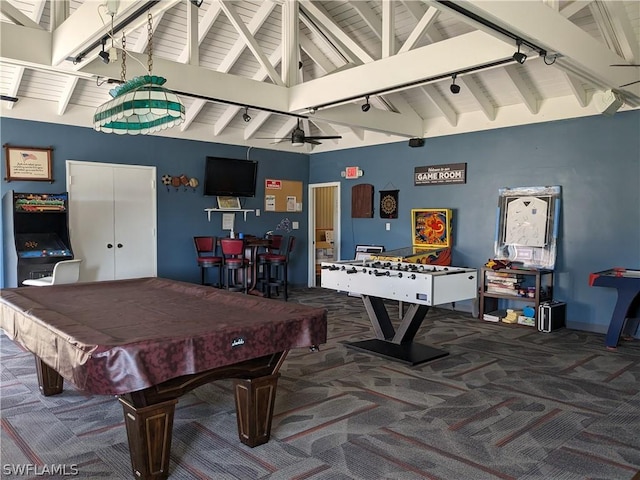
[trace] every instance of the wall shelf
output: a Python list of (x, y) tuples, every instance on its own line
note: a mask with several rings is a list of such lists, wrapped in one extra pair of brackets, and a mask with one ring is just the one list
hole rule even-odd
[(246, 221), (248, 212), (253, 212), (256, 210), (252, 209), (225, 209), (211, 208), (208, 208), (204, 209), (206, 213), (207, 211), (208, 221), (211, 221), (211, 213), (213, 212), (230, 213), (243, 212), (244, 217), (244, 221)]

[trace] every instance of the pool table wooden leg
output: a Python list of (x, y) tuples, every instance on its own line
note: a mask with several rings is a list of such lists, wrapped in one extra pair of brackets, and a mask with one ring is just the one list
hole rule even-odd
[(127, 434), (134, 477), (146, 480), (163, 480), (168, 478), (169, 470), (173, 422), (175, 407), (179, 400), (175, 399), (137, 408), (120, 396), (119, 400), (123, 406)]
[(234, 379), (234, 385), (237, 421), (239, 438), (241, 442), (251, 447), (261, 445), (269, 441), (278, 379), (279, 373), (256, 378), (242, 379)]
[(63, 390), (63, 377), (58, 372), (42, 361), (39, 357), (34, 355), (35, 359), (39, 388), (44, 396), (49, 396), (61, 393)]

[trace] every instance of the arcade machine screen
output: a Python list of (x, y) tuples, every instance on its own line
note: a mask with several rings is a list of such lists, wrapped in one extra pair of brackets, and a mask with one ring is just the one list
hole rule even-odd
[(16, 234), (16, 244), (19, 258), (69, 257), (73, 255), (68, 247), (56, 233), (35, 233), (31, 234)]

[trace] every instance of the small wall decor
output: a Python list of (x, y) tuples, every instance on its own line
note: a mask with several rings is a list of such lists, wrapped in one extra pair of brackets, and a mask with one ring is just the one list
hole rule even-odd
[(161, 181), (163, 185), (167, 187), (167, 191), (170, 191), (170, 187), (175, 187), (176, 191), (179, 191), (179, 187), (182, 186), (184, 187), (184, 191), (188, 191), (188, 186), (195, 192), (199, 182), (194, 176), (190, 178), (183, 174), (179, 176), (173, 176), (165, 174), (161, 177)]
[(12, 146), (5, 143), (6, 181), (47, 181), (53, 184), (52, 169), (52, 153), (53, 147), (43, 148)]
[(352, 218), (373, 218), (373, 209), (374, 187), (370, 184), (359, 184), (352, 187), (352, 210), (351, 214)]
[(283, 231), (287, 233), (289, 233), (292, 231), (290, 218), (286, 217), (280, 221), (276, 227), (276, 231)]
[(393, 219), (398, 218), (398, 204), (399, 190), (380, 190), (380, 218)]

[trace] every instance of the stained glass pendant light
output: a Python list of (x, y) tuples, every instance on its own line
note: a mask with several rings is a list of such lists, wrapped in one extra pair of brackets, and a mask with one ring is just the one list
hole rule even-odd
[(150, 11), (148, 17), (148, 66), (149, 74), (126, 81), (126, 39), (123, 32), (122, 77), (122, 84), (110, 90), (110, 95), (114, 98), (99, 107), (94, 115), (94, 129), (105, 133), (128, 134), (132, 135), (141, 134), (148, 134), (179, 125), (185, 120), (185, 108), (176, 94), (163, 87), (166, 79), (159, 76), (152, 75), (152, 19)]

